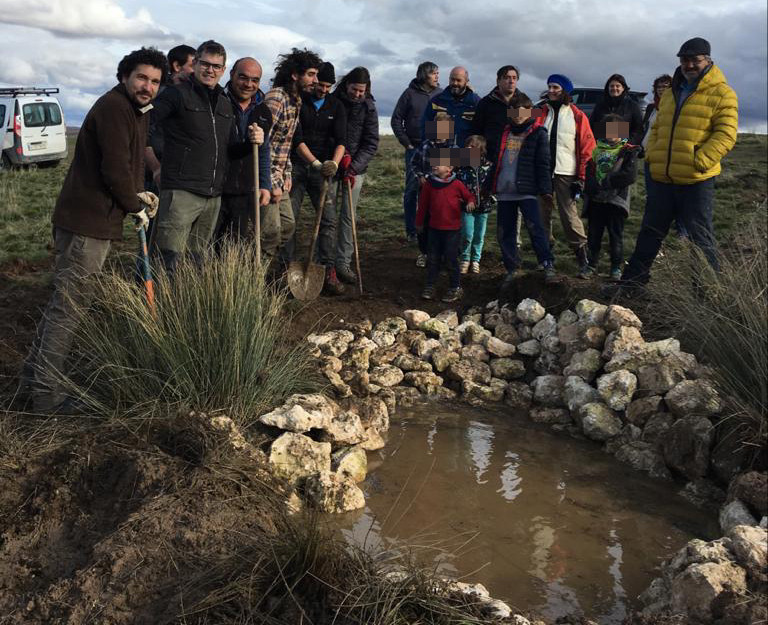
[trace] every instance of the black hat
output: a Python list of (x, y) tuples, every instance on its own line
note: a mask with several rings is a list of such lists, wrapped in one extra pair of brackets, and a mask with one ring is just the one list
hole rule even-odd
[(333, 65), (329, 62), (323, 62), (319, 69), (317, 77), (319, 83), (320, 82), (334, 84), (336, 81), (335, 73), (335, 69)]
[(695, 37), (683, 43), (677, 55), (678, 57), (687, 56), (695, 56), (702, 55), (709, 56), (711, 53), (710, 43), (706, 40), (700, 37)]

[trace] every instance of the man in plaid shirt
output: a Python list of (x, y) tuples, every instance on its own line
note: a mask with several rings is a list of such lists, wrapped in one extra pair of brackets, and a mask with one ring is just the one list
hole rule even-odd
[(299, 113), (302, 102), (301, 93), (312, 89), (318, 81), (317, 74), (322, 61), (318, 55), (306, 49), (302, 50), (293, 47), (291, 54), (280, 55), (273, 81), (273, 87), (267, 94), (264, 101), (271, 112), (273, 121), (269, 136), (271, 164), (271, 201), (261, 213), (261, 239), (262, 249), (268, 261), (273, 260), (282, 246), (293, 237), (295, 227), (295, 221), (289, 195), (291, 188), (291, 165), (290, 156), (293, 137), (299, 121)]

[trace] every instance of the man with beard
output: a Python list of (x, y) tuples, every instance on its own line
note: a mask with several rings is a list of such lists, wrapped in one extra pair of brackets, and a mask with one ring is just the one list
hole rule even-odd
[(122, 240), (123, 219), (130, 214), (141, 228), (148, 224), (148, 215), (157, 207), (157, 197), (143, 190), (144, 155), (151, 105), (167, 72), (167, 60), (161, 52), (152, 48), (142, 48), (127, 55), (119, 63), (117, 73), (119, 84), (98, 99), (88, 113), (78, 134), (74, 156), (54, 209), (53, 218), (55, 251), (54, 290), (48, 303), (22, 374), (22, 386), (30, 390), (34, 412), (76, 412), (76, 403), (68, 398), (62, 385), (66, 360), (70, 352), (80, 313), (90, 305), (90, 293), (85, 280), (101, 270), (113, 240)]
[(449, 78), (449, 88), (432, 97), (425, 111), (422, 126), (422, 140), (427, 138), (424, 133), (426, 122), (433, 121), (439, 112), (446, 112), (454, 122), (454, 133), (456, 145), (464, 146), (466, 139), (470, 136), (476, 108), (480, 100), (479, 96), (475, 93), (469, 85), (469, 74), (465, 67), (457, 66), (452, 69)]
[(231, 102), (235, 119), (232, 128), (229, 153), (230, 160), (223, 188), (222, 203), (216, 237), (217, 241), (227, 234), (241, 239), (253, 234), (254, 198), (254, 178), (252, 137), (263, 146), (259, 153), (259, 204), (263, 207), (270, 203), (271, 193), (269, 147), (263, 144), (263, 137), (269, 133), (271, 126), (271, 114), (264, 102), (264, 95), (259, 87), (262, 74), (262, 65), (250, 56), (236, 60), (230, 73), (230, 79), (224, 90)]
[(434, 62), (425, 61), (418, 66), (416, 76), (399, 98), (391, 117), (391, 127), (396, 138), (405, 149), (405, 187), (403, 199), (404, 218), (406, 235), (409, 241), (416, 241), (415, 217), (417, 209), (419, 182), (410, 165), (416, 151), (423, 141), (423, 127), (422, 120), (430, 98), (440, 93), (439, 82), (439, 68)]
[(653, 203), (648, 202), (634, 251), (617, 288), (630, 294), (639, 286), (648, 283), (652, 264), (673, 221), (679, 219), (691, 241), (699, 247), (713, 268), (719, 268), (713, 226), (714, 180), (721, 171), (720, 161), (735, 145), (738, 129), (738, 102), (736, 94), (726, 81), (724, 74), (712, 61), (710, 43), (699, 37), (686, 41), (678, 51), (679, 65), (674, 74), (671, 87), (665, 91), (660, 100), (658, 115), (647, 144), (646, 155), (654, 185)]
[(271, 177), (271, 201), (261, 213), (261, 236), (262, 252), (268, 261), (275, 260), (278, 251), (293, 237), (295, 229), (295, 219), (289, 195), (292, 187), (292, 167), (290, 157), (293, 138), (298, 124), (302, 93), (311, 91), (318, 81), (317, 75), (322, 62), (319, 56), (312, 51), (293, 48), (291, 53), (280, 55), (275, 71), (272, 89), (266, 94), (265, 103), (272, 115), (272, 126), (269, 134)]

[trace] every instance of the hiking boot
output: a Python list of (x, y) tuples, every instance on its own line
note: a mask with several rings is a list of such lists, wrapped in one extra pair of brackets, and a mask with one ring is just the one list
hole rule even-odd
[(427, 255), (422, 253), (419, 253), (416, 258), (415, 262), (416, 266), (422, 268), (426, 267), (427, 263)]
[(594, 268), (587, 264), (585, 264), (580, 267), (578, 274), (577, 272), (577, 278), (585, 280), (589, 280), (596, 276), (597, 272)]
[(472, 261), (470, 264), (469, 271), (474, 274), (479, 274), (480, 272), (480, 265), (479, 261)]
[(610, 273), (610, 280), (615, 281), (617, 281), (621, 279), (622, 275), (622, 268), (620, 267), (612, 267)]
[(544, 276), (545, 283), (551, 283), (557, 281), (557, 273), (552, 262), (548, 262), (543, 264)]
[(460, 287), (456, 287), (454, 288), (450, 288), (440, 300), (445, 303), (450, 303), (455, 302), (459, 300), (463, 297), (463, 289)]
[(467, 273), (469, 269), (470, 265), (469, 261), (460, 261), (459, 265), (460, 273), (463, 274), (467, 274)]
[(342, 295), (345, 291), (345, 286), (339, 281), (335, 267), (331, 266), (326, 268), (326, 275), (323, 289), (326, 294), (331, 295)]
[(336, 267), (335, 270), (336, 275), (340, 281), (349, 284), (357, 284), (357, 275), (351, 268), (347, 267)]
[(425, 287), (421, 294), (421, 298), (425, 300), (433, 300), (435, 296), (435, 290), (433, 286), (428, 286), (426, 287)]

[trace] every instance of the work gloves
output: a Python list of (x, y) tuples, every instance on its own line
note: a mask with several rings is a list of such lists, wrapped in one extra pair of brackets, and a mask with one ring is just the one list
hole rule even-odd
[(356, 173), (354, 169), (351, 166), (352, 159), (350, 153), (345, 153), (340, 162), (339, 167), (343, 174), (343, 182), (347, 183), (348, 182), (352, 185), (354, 185)]
[(338, 169), (338, 166), (335, 161), (331, 160), (327, 160), (322, 163), (320, 171), (324, 177), (331, 177), (335, 175)]
[(145, 191), (137, 194), (140, 204), (141, 210), (132, 215), (136, 223), (136, 229), (137, 231), (143, 228), (146, 229), (149, 224), (149, 220), (155, 216), (157, 212), (159, 203), (158, 197), (152, 192)]

